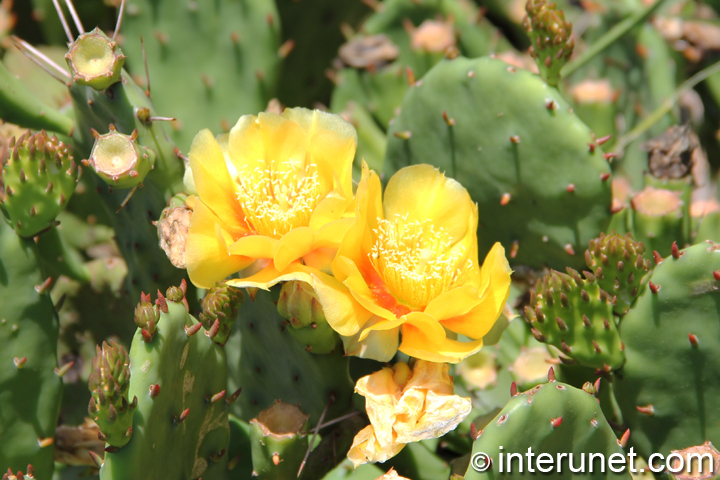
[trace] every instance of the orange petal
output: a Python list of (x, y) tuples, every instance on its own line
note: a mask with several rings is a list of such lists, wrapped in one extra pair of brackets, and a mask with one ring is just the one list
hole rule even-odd
[(245, 231), (244, 216), (237, 198), (234, 181), (230, 176), (221, 148), (209, 130), (205, 129), (199, 132), (194, 139), (189, 154), (189, 165), (192, 170), (192, 175), (198, 195), (202, 201), (221, 221), (226, 229), (235, 234)]
[(253, 262), (252, 258), (229, 254), (227, 248), (227, 239), (224, 235), (230, 235), (221, 228), (220, 219), (216, 216), (200, 201), (195, 201), (195, 208), (191, 217), (191, 223), (186, 245), (185, 258), (190, 279), (196, 286), (203, 288), (210, 288), (220, 281), (224, 280), (227, 276), (248, 266)]

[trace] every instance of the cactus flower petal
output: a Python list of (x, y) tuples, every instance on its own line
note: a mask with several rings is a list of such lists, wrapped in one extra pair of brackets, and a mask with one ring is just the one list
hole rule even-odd
[[(446, 177), (432, 166), (416, 165), (399, 170), (389, 181), (383, 201), (379, 178), (365, 167), (357, 190), (355, 216), (332, 264), (333, 280), (321, 275), (314, 278), (314, 285), (328, 322), (342, 336), (354, 337), (345, 341), (346, 348), (350, 345), (352, 354), (387, 362), (394, 353), (387, 346), (399, 343), (399, 351), (428, 361), (457, 363), (483, 346), (482, 338), (489, 332), (503, 310), (509, 294), (511, 271), (501, 245), (497, 243), (488, 254), (481, 269), (478, 262), (477, 237), (478, 210), (465, 189), (456, 181)], [(388, 337), (399, 328), (402, 342)], [(470, 341), (456, 340), (458, 334), (468, 337)], [(375, 347), (368, 345), (373, 341), (383, 342)]]

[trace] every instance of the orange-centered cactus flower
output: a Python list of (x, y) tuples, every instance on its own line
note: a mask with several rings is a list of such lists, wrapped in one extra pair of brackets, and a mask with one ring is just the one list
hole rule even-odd
[(207, 288), (241, 270), (241, 278), (227, 282), (237, 286), (266, 288), (280, 281), (295, 279), (301, 271), (307, 279), (307, 270), (327, 269), (344, 234), (351, 225), (354, 212), (351, 174), (357, 139), (355, 129), (339, 116), (319, 111), (296, 108), (286, 110), (280, 115), (269, 113), (243, 116), (227, 135), (214, 136), (206, 128), (195, 137), (189, 153), (189, 163), (197, 192), (186, 246), (185, 259), (190, 279), (198, 286)]
[(356, 467), (366, 462), (383, 462), (394, 456), (408, 443), (439, 437), (452, 430), (470, 413), (472, 406), (469, 398), (461, 397), (453, 394), (453, 380), (448, 373), (449, 365), (417, 360), (412, 371), (406, 363), (401, 362), (359, 379), (355, 388), (356, 392), (365, 397), (366, 410), (371, 423), (356, 435), (347, 456)]
[[(416, 165), (401, 169), (388, 182), (383, 201), (378, 176), (365, 168), (356, 195), (356, 210), (354, 223), (342, 242), (332, 266), (333, 276), (316, 274), (313, 283), (328, 322), (344, 338), (346, 353), (388, 362), (398, 349), (411, 356), (429, 361), (455, 363), (478, 351), (483, 346), (483, 338), (490, 330), (502, 311), (509, 294), (511, 272), (501, 245), (497, 242), (488, 254), (481, 269), (478, 263), (477, 236), (478, 211), (464, 187), (429, 165)], [(457, 335), (466, 336), (471, 341), (459, 341)], [(403, 338), (398, 348), (400, 332)]]

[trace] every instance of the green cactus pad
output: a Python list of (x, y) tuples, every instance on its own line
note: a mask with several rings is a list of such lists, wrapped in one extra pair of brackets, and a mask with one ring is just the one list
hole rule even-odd
[(89, 383), (89, 388), (92, 394), (88, 411), (100, 429), (102, 437), (108, 444), (114, 447), (122, 447), (128, 443), (132, 435), (133, 414), (137, 404), (137, 399), (129, 402), (127, 396), (130, 377), (129, 367), (130, 359), (125, 348), (112, 340), (110, 344), (103, 342), (102, 349), (96, 345), (96, 355), (93, 359)]
[(389, 131), (385, 169), (386, 177), (409, 164), (428, 163), (436, 166), (463, 184), (478, 204), (480, 219), (478, 233), (481, 258), (498, 240), (509, 253), (511, 263), (538, 266), (583, 268), (583, 250), (588, 242), (602, 231), (610, 220), (611, 191), (609, 166), (587, 127), (574, 115), (560, 95), (535, 75), (492, 58), (458, 59), (441, 61), (405, 95), (401, 112)]
[(614, 232), (608, 235), (602, 234), (597, 239), (591, 240), (585, 254), (587, 266), (593, 271), (599, 287), (617, 298), (613, 310), (618, 316), (626, 313), (633, 303), (638, 294), (638, 290), (643, 278), (649, 271), (651, 267), (650, 260), (645, 259), (645, 245), (641, 242), (635, 242), (630, 234), (624, 235), (619, 235)]
[(128, 444), (115, 453), (107, 453), (99, 475), (102, 480), (150, 478), (223, 478), (227, 465), (226, 450), (229, 442), (228, 405), (225, 399), (226, 385), (226, 361), (223, 349), (192, 326), (200, 324), (187, 312), (184, 303), (169, 301), (161, 297), (159, 303), (162, 311), (157, 326), (157, 335), (148, 343), (139, 330), (135, 334), (130, 351), (131, 364), (128, 397), (138, 399), (133, 424), (133, 435)]
[(83, 33), (70, 45), (69, 50), (65, 57), (75, 83), (80, 85), (92, 87), (96, 90), (102, 90), (119, 81), (125, 58), (116, 41), (106, 36), (98, 27), (87, 33)]
[(299, 470), (308, 448), (308, 416), (298, 407), (278, 400), (269, 408), (260, 412), (256, 418), (250, 420), (251, 427), (250, 432), (253, 468), (253, 476), (261, 480), (283, 480), (297, 477)]
[[(530, 447), (534, 455), (545, 453), (556, 459), (558, 454), (573, 454), (573, 467), (578, 470), (581, 454), (602, 453), (607, 460), (611, 455), (624, 459), (626, 454), (604, 416), (599, 404), (594, 396), (584, 391), (563, 383), (551, 381), (514, 396), (497, 416), (487, 424), (473, 444), (473, 453), (486, 453), (492, 460), (492, 465), (487, 472), (477, 472), (470, 467), (465, 476), (465, 480), (526, 478), (527, 474), (527, 452)], [(595, 479), (614, 478), (631, 479), (628, 472), (616, 474), (607, 469), (605, 474), (600, 472), (599, 462), (595, 460), (593, 472), (589, 473), (589, 459), (585, 458), (585, 468), (582, 473), (573, 475), (569, 470), (568, 455), (563, 460), (563, 470), (552, 469), (552, 478), (591, 478)], [(512, 461), (512, 473), (507, 473), (508, 457), (512, 453), (523, 456), (524, 475), (519, 473), (517, 456)], [(500, 453), (503, 454), (504, 473), (500, 473)]]
[(701, 444), (707, 440), (720, 444), (720, 323), (717, 312), (720, 296), (720, 247), (708, 241), (680, 251), (678, 258), (668, 257), (656, 266), (635, 305), (622, 320), (620, 331), (626, 346), (627, 364), (617, 374), (615, 393), (626, 423), (632, 432), (632, 442), (644, 457), (656, 452), (666, 455), (672, 450)]
[(11, 144), (11, 147), (0, 154), (1, 176), (4, 186), (0, 186), (0, 209), (20, 236), (31, 237), (52, 226), (56, 217), (66, 206), (75, 189), (80, 176), (79, 168), (75, 162), (72, 149), (54, 136), (49, 137), (45, 130), (33, 135), (29, 130)]
[(584, 366), (607, 371), (621, 367), (625, 360), (622, 343), (618, 334), (613, 314), (612, 298), (600, 288), (593, 278), (582, 279), (576, 271), (568, 269), (569, 275), (554, 271), (538, 280), (535, 290), (531, 291), (530, 305), (525, 307), (525, 316), (532, 326), (537, 339), (557, 347), (563, 354)]
[(27, 471), (25, 466), (32, 464), (38, 477), (42, 479), (52, 478), (54, 454), (53, 440), (58, 419), (62, 389), (62, 380), (54, 371), (57, 367), (58, 332), (59, 326), (47, 288), (42, 288), (46, 279), (42, 274), (37, 259), (37, 247), (33, 241), (19, 238), (9, 226), (0, 221), (0, 366), (0, 465), (4, 468)]

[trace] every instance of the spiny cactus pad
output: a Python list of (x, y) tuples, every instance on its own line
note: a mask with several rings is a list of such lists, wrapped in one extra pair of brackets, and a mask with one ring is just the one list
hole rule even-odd
[(634, 241), (631, 234), (619, 235), (614, 232), (608, 235), (602, 234), (597, 239), (591, 240), (585, 254), (587, 266), (593, 271), (599, 287), (617, 298), (613, 310), (618, 316), (626, 313), (633, 303), (638, 294), (638, 290), (643, 278), (649, 271), (651, 267), (650, 261), (644, 257), (645, 247), (643, 243)]
[(34, 134), (29, 131), (10, 143), (10, 148), (0, 153), (1, 177), (4, 187), (0, 188), (0, 208), (18, 234), (25, 237), (31, 237), (52, 226), (56, 217), (66, 206), (75, 189), (80, 177), (80, 170), (75, 162), (72, 148), (55, 137), (51, 137), (44, 131)]
[[(492, 465), (488, 471), (480, 473), (469, 467), (464, 479), (470, 480), (525, 477), (519, 473), (517, 456), (512, 461), (512, 474), (507, 473), (508, 453), (522, 454), (525, 468), (522, 472), (527, 472), (526, 454), (531, 447), (533, 455), (548, 454), (554, 459), (561, 453), (573, 455), (572, 466), (578, 471), (581, 454), (602, 453), (606, 459), (614, 454), (624, 457), (625, 453), (604, 415), (596, 398), (587, 392), (560, 382), (550, 381), (525, 392), (516, 394), (499, 414), (487, 424), (473, 444), (473, 453), (486, 453), (492, 460)], [(628, 472), (616, 474), (607, 470), (601, 473), (597, 461), (591, 474), (587, 461), (581, 477), (598, 479), (613, 478), (631, 479)], [(552, 470), (553, 478), (576, 478), (568, 469), (568, 458), (566, 456), (562, 470)], [(499, 470), (500, 453), (503, 453), (504, 474)]]
[(624, 420), (632, 431), (632, 440), (641, 455), (647, 456), (656, 451), (666, 456), (672, 450), (700, 444), (707, 440), (720, 444), (720, 325), (717, 310), (720, 297), (720, 246), (705, 242), (678, 252), (678, 258), (669, 257), (656, 266), (635, 305), (622, 320), (620, 331), (626, 345), (627, 364), (616, 376), (615, 394), (622, 411)]
[(436, 166), (465, 186), (481, 212), (478, 236), (480, 257), (499, 240), (509, 254), (511, 263), (558, 268), (583, 266), (582, 254), (588, 242), (605, 228), (610, 218), (611, 191), (609, 182), (610, 170), (601, 150), (596, 146), (589, 130), (571, 111), (560, 95), (535, 75), (492, 58), (465, 59), (458, 58), (440, 62), (409, 90), (403, 101), (402, 110), (389, 131), (385, 170), (387, 176), (409, 164), (428, 163)]
[(625, 360), (622, 343), (618, 334), (613, 314), (612, 297), (601, 289), (591, 274), (585, 280), (573, 269), (568, 269), (569, 276), (554, 270), (537, 282), (535, 289), (531, 291), (530, 305), (525, 307), (525, 316), (532, 326), (534, 334), (538, 340), (557, 347), (563, 354), (584, 366), (607, 371), (621, 367)]

